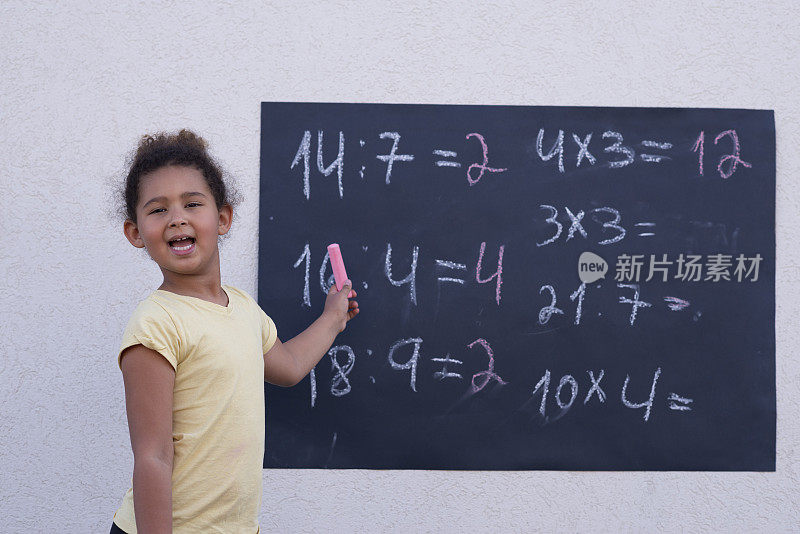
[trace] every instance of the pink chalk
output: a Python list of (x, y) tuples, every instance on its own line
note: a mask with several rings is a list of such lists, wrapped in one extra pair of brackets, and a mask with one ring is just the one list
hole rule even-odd
[[(339, 245), (334, 243), (327, 246), (328, 252), (335, 279), (337, 290), (341, 291), (344, 284), (348, 279), (342, 257)], [(352, 298), (353, 292), (351, 291), (347, 298)]]

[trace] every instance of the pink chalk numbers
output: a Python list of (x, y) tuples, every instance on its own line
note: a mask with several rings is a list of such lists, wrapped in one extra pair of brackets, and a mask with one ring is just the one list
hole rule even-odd
[[(475, 163), (470, 165), (467, 171), (467, 179), (471, 187), (472, 186), (479, 182), (483, 176), (485, 171), (496, 173), (505, 172), (507, 168), (493, 168), (488, 166), (488, 147), (482, 135), (478, 133), (471, 133), (466, 136), (466, 139), (473, 137), (477, 138), (480, 143), (482, 148), (483, 158), (482, 164)], [(479, 169), (478, 177), (473, 179), (471, 173), (474, 168)]]
[[(721, 139), (727, 136), (730, 137), (733, 144), (733, 153), (721, 157), (717, 166), (717, 170), (723, 179), (727, 179), (731, 177), (737, 169), (737, 165), (740, 164), (747, 168), (752, 168), (751, 164), (740, 158), (740, 148), (738, 136), (735, 130), (731, 129), (719, 133), (714, 140), (714, 144), (717, 145)], [(690, 150), (698, 153), (699, 174), (704, 175), (703, 165), (705, 132), (701, 131), (694, 144)], [(727, 169), (722, 168), (727, 164)]]

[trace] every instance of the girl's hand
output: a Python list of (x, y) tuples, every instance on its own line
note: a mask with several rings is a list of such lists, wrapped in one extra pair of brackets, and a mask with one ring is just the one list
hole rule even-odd
[[(357, 301), (348, 299), (348, 295), (352, 289), (352, 283), (349, 279), (343, 286), (341, 291), (337, 291), (335, 284), (332, 285), (327, 295), (322, 316), (330, 320), (336, 329), (337, 333), (341, 332), (345, 329), (347, 322), (358, 314), (359, 310)], [(351, 298), (357, 297), (357, 293), (353, 289), (353, 294)]]

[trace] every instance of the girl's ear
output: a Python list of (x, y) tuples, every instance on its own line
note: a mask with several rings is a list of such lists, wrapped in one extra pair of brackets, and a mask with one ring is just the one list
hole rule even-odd
[(135, 247), (140, 248), (144, 248), (145, 246), (140, 234), (138, 227), (131, 219), (127, 219), (124, 223), (123, 231), (125, 236), (131, 244)]
[(232, 207), (228, 204), (224, 204), (219, 211), (218, 234), (222, 235), (226, 234), (229, 230), (231, 226), (232, 222), (232, 216), (233, 212)]

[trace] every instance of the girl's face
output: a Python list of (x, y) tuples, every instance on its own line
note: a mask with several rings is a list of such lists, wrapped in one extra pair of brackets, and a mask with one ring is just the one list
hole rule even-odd
[(200, 170), (193, 167), (177, 166), (166, 166), (158, 169), (142, 177), (139, 189), (139, 197), (136, 209), (137, 223), (129, 220), (125, 222), (125, 235), (134, 246), (144, 248), (161, 269), (166, 283), (178, 281), (186, 276), (219, 276), (218, 236), (228, 232), (232, 219), (232, 208), (227, 205), (218, 210), (212, 193)]

